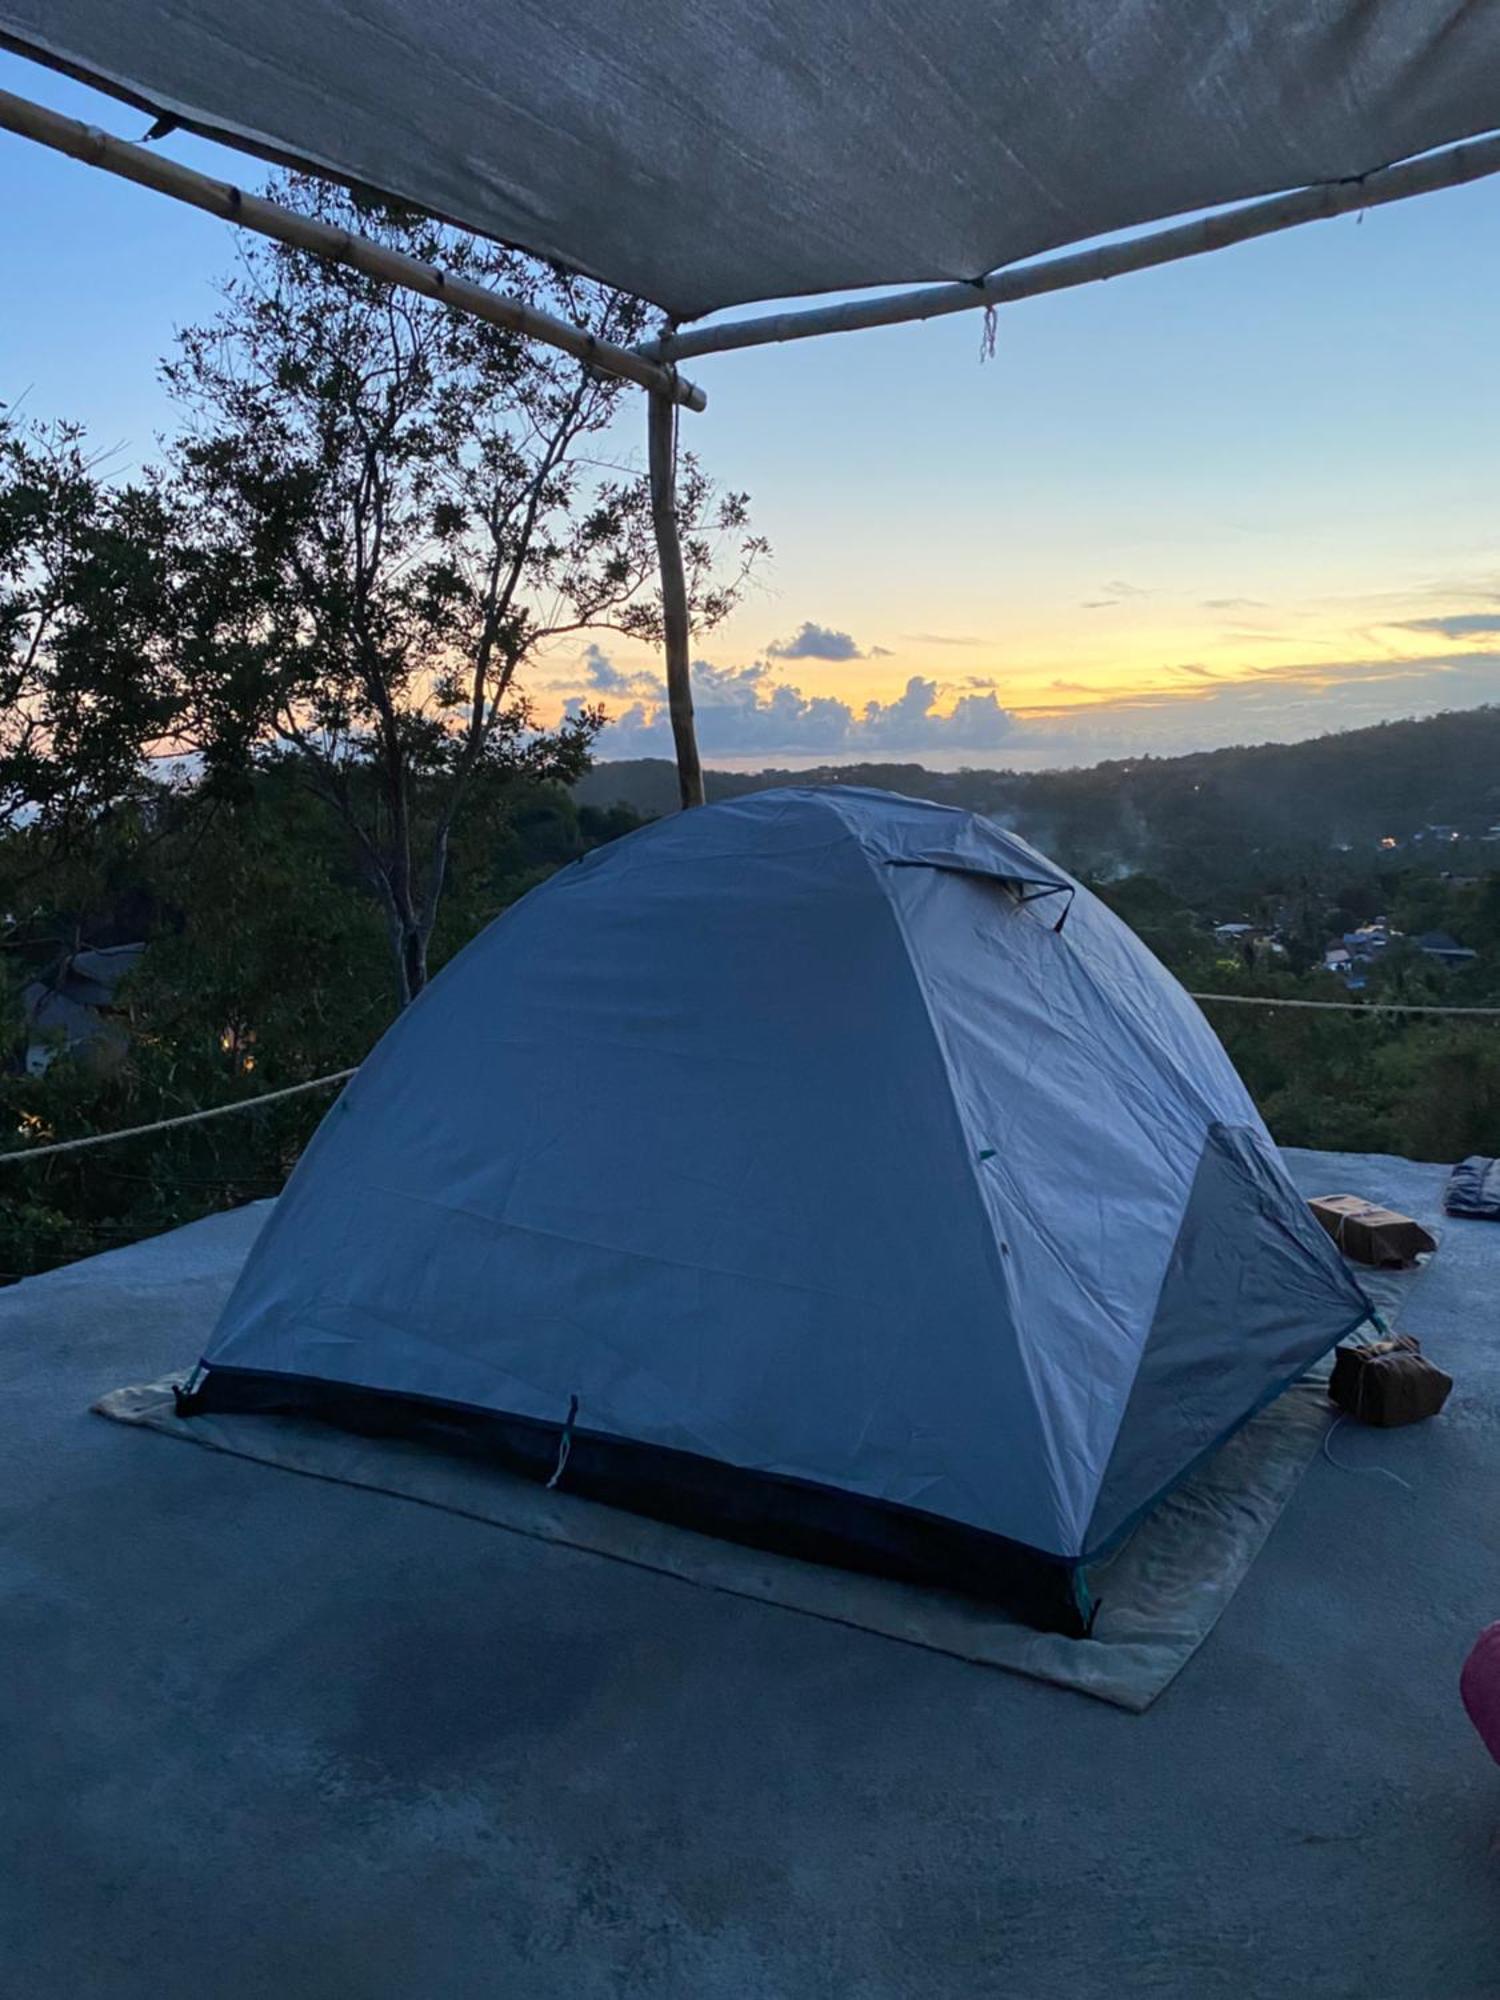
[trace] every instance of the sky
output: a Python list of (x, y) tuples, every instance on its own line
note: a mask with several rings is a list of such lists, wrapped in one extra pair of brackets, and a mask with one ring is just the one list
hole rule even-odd
[[(1001, 310), (992, 358), (984, 358), (981, 314), (698, 359), (690, 371), (709, 393), (706, 414), (682, 417), (682, 437), (724, 486), (746, 490), (774, 554), (731, 619), (695, 640), (699, 740), (708, 762), (741, 769), (871, 759), (1028, 768), (1296, 737), (1487, 702), (1500, 695), (1500, 462), (1495, 357), (1500, 339), (1500, 180), (1492, 180)], [(0, 402), (81, 420), (122, 471), (151, 458), (170, 417), (156, 370), (178, 327), (205, 318), (236, 251), (229, 225), (0, 133)], [(670, 755), (658, 661), (645, 649), (604, 634), (546, 655), (530, 682), (544, 715), (587, 698), (610, 712), (601, 755)], [(138, 139), (146, 118), (18, 58), (0, 54), (0, 85)], [(164, 148), (205, 170), (258, 186), (258, 164), (179, 134)]]

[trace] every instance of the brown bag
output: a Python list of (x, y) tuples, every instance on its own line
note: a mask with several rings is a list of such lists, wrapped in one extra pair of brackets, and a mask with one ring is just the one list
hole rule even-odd
[(1412, 1218), (1368, 1202), (1356, 1195), (1345, 1194), (1312, 1198), (1308, 1206), (1345, 1255), (1377, 1268), (1400, 1269), (1412, 1265), (1418, 1256), (1436, 1250), (1436, 1239)]
[(1421, 1421), (1440, 1412), (1453, 1385), (1452, 1378), (1421, 1355), (1420, 1343), (1411, 1336), (1397, 1335), (1361, 1346), (1337, 1347), (1329, 1389), (1330, 1400), (1346, 1414), (1367, 1424), (1390, 1427)]

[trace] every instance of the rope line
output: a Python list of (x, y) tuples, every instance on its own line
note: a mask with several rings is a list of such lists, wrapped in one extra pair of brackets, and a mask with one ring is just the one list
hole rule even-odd
[[(54, 1156), (162, 1132), (264, 1106), (346, 1081), (356, 1073), (356, 1066), (251, 1098), (116, 1131), (0, 1153), (0, 1165)], [(1350, 1012), (1365, 1014), (1407, 1014), (1500, 1019), (1500, 1007), (1451, 1007), (1434, 1004), (1370, 1002), (1342, 1002), (1222, 993), (1189, 993), (1194, 1001), (1251, 1007)]]
[(176, 1128), (264, 1106), (345, 1081), (356, 1073), (354, 1067), (254, 1097), (129, 1128), (7, 1152), (0, 1155), (0, 1165), (68, 1153)]
[(1330, 1011), (1347, 1011), (1365, 1014), (1424, 1014), (1492, 1018), (1500, 1018), (1500, 1007), (1456, 1007), (1432, 1004), (1385, 1002), (1342, 1002), (1221, 993), (1192, 993), (1188, 996), (1198, 1001), (1257, 1007)]
[(1321, 1447), (1323, 1456), (1337, 1469), (1343, 1472), (1377, 1474), (1395, 1483), (1414, 1495), (1415, 1489), (1408, 1481), (1387, 1467), (1375, 1465), (1354, 1466), (1334, 1457), (1331, 1448), (1332, 1439), (1347, 1417), (1341, 1414), (1323, 1435)]

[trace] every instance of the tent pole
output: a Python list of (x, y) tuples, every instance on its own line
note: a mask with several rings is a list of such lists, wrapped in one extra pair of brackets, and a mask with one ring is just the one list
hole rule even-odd
[(1316, 221), (1471, 182), (1500, 172), (1500, 134), (1455, 146), (1369, 173), (1362, 178), (1325, 184), (1209, 215), (1198, 220), (1091, 249), (1008, 267), (971, 281), (927, 287), (668, 334), (640, 344), (635, 351), (649, 359), (682, 361), (704, 354), (908, 322), (1004, 304), (1186, 259)]
[(0, 127), (115, 175), (150, 188), (260, 234), (350, 266), (371, 277), (440, 301), (459, 311), (563, 350), (592, 368), (631, 380), (697, 411), (707, 406), (704, 392), (675, 372), (519, 300), (447, 273), (360, 236), (325, 224), (192, 170), (147, 147), (125, 142), (10, 92), (0, 91)]
[(678, 769), (681, 806), (685, 809), (706, 802), (694, 722), (690, 674), (690, 631), (688, 597), (676, 509), (676, 406), (670, 391), (653, 390), (649, 396), (649, 460), (651, 503), (660, 572), (668, 705)]

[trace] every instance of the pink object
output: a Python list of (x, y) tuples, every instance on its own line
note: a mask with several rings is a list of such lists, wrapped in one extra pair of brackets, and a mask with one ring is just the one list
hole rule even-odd
[(1463, 1666), (1460, 1679), (1460, 1691), (1465, 1709), (1495, 1762), (1500, 1763), (1500, 1621), (1487, 1627), (1480, 1635)]

